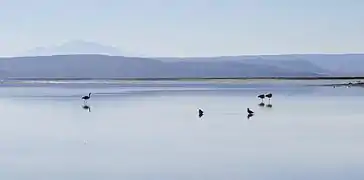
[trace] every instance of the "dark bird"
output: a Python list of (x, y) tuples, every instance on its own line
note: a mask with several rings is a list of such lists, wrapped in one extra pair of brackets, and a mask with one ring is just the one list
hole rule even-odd
[(200, 108), (199, 110), (199, 117), (201, 118), (204, 114), (204, 113)]
[(268, 93), (270, 94), (266, 94), (265, 97), (269, 99), (269, 103), (272, 97), (272, 93)]
[(254, 112), (248, 108), (247, 109), (248, 114), (254, 114)]
[(272, 98), (272, 93), (269, 93), (265, 95), (265, 97), (270, 98)]
[(265, 97), (265, 95), (263, 94), (256, 96), (262, 100), (262, 104)]
[(84, 99), (82, 100), (87, 101), (89, 98), (90, 100), (91, 94), (90, 92), (88, 96), (84, 96), (80, 99)]

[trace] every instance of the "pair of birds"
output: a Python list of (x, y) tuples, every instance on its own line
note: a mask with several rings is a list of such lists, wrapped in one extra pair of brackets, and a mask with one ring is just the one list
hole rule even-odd
[[(258, 99), (259, 97), (262, 101), (262, 104), (264, 99), (264, 98), (268, 98), (270, 103), (270, 100), (272, 97), (273, 96), (272, 93), (267, 93), (269, 94), (264, 94), (258, 95)], [(252, 116), (254, 113), (254, 111), (250, 110), (252, 109), (247, 108), (248, 115)]]
[(264, 98), (268, 98), (270, 103), (270, 99), (272, 98), (272, 93), (267, 93), (269, 94), (264, 94), (258, 95), (258, 99), (259, 97), (262, 101), (263, 103)]

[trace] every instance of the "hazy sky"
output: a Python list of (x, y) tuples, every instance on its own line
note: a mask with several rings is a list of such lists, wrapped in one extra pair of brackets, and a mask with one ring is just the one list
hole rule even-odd
[(113, 45), (123, 51), (140, 53), (152, 56), (202, 56), (252, 54), (312, 53), (335, 53), (364, 52), (364, 0), (358, 0), (208, 0), (87, 0), (0, 0), (0, 55), (15, 55), (38, 46), (47, 46), (73, 40), (81, 40), (95, 41), (107, 45)]

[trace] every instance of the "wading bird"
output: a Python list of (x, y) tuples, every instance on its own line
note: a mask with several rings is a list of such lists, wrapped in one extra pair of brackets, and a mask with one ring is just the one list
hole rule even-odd
[(80, 99), (84, 99), (82, 100), (86, 101), (89, 99), (90, 99), (91, 95), (91, 93), (89, 93), (88, 96), (84, 96)]
[(267, 97), (269, 99), (269, 103), (270, 105), (270, 101), (272, 97), (272, 93), (268, 93), (270, 94), (266, 94), (265, 97)]
[(262, 104), (265, 97), (265, 95), (263, 94), (256, 96), (261, 99), (262, 102)]
[(199, 110), (199, 117), (201, 118), (203, 116), (204, 112), (200, 109)]
[(254, 114), (254, 112), (248, 108), (247, 109), (248, 114)]

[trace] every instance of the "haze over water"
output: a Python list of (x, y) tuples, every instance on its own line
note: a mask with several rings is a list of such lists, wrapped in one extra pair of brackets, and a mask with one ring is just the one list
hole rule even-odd
[[(181, 82), (165, 82), (117, 83), (101, 84), (97, 82), (50, 84), (2, 84), (0, 90), (0, 179), (54, 180), (143, 179), (213, 179), (250, 179), (257, 180), (274, 179), (278, 180), (305, 179), (363, 179), (364, 157), (363, 153), (364, 125), (363, 117), (364, 97), (364, 89), (357, 87), (347, 88), (343, 87), (307, 86), (313, 84), (321, 84), (323, 81), (250, 81), (225, 83), (219, 82)], [(272, 108), (257, 106), (260, 102), (256, 95), (269, 92), (273, 93)], [(94, 93), (88, 103), (91, 108), (91, 113), (82, 108), (83, 102), (80, 98), (90, 92)], [(247, 107), (255, 111), (255, 115), (247, 120)], [(202, 118), (198, 117), (197, 108), (203, 109), (206, 113)]]

